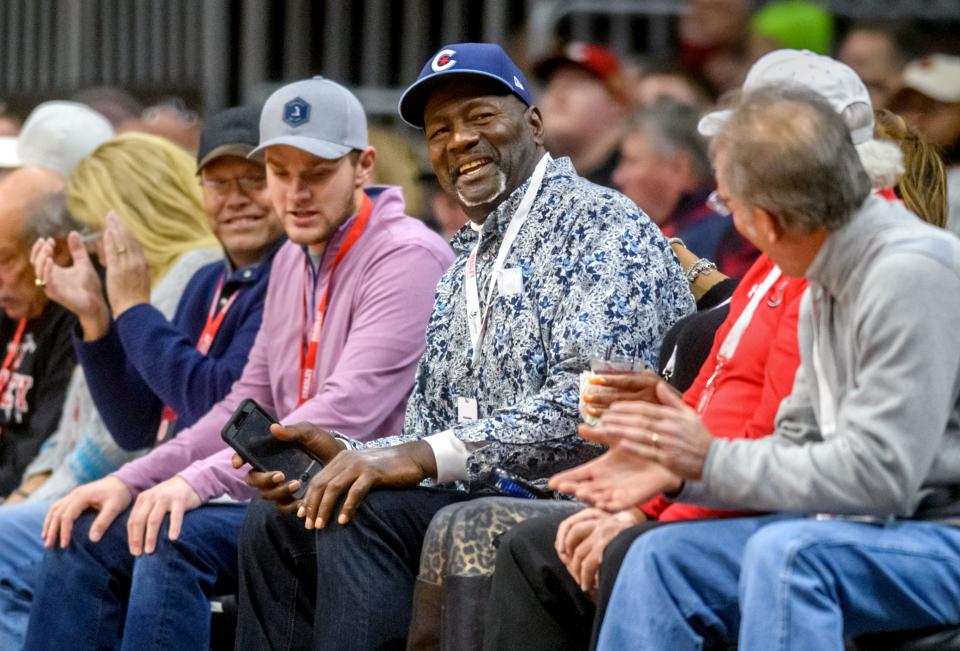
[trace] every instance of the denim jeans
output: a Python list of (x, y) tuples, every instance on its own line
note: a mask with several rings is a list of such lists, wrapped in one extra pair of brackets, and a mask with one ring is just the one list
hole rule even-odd
[(885, 525), (779, 516), (768, 516), (704, 522), (676, 523), (646, 533), (633, 544), (620, 570), (601, 630), (599, 649), (696, 649), (737, 642), (741, 651), (787, 649), (843, 650), (845, 637), (871, 632), (960, 623), (960, 529), (930, 522), (898, 520)]
[(17, 649), (21, 647), (26, 630), (38, 571), (44, 552), (41, 534), (43, 521), (52, 501), (48, 500), (27, 501), (13, 505), (0, 506), (0, 649)]
[(373, 490), (361, 503), (349, 525), (332, 522), (323, 530), (305, 530), (301, 519), (279, 511), (273, 504), (254, 499), (250, 506), (240, 539), (240, 584), (236, 649), (334, 649), (338, 650), (404, 648), (424, 534), (433, 515), (444, 506), (473, 497), (465, 492), (432, 488)]
[(186, 513), (179, 538), (175, 542), (168, 539), (168, 517), (163, 522), (154, 553), (135, 558), (128, 552), (126, 527), (129, 509), (116, 518), (98, 544), (90, 542), (87, 534), (96, 514), (89, 510), (75, 522), (70, 545), (65, 549), (47, 550), (40, 570), (24, 649), (209, 649), (210, 599), (215, 590), (231, 591), (236, 585), (237, 543), (246, 508), (245, 504), (209, 504)]

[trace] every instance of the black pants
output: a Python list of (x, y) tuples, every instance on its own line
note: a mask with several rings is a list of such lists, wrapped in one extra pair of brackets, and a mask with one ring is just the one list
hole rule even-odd
[(558, 528), (566, 516), (545, 516), (530, 519), (512, 528), (500, 541), (491, 591), (486, 614), (484, 648), (488, 651), (522, 648), (526, 651), (582, 650), (595, 647), (606, 606), (612, 592), (617, 573), (630, 546), (637, 537), (660, 524), (654, 521), (632, 527), (622, 532), (608, 544), (601, 563), (598, 603), (594, 603), (577, 585), (556, 553), (554, 544)]
[(237, 649), (335, 649), (339, 650), (403, 648), (409, 625), (413, 590), (424, 534), (434, 513), (444, 506), (473, 497), (465, 492), (428, 488), (371, 491), (347, 525), (331, 523), (323, 530), (305, 530), (301, 519), (279, 512), (272, 503), (252, 501), (241, 533)]

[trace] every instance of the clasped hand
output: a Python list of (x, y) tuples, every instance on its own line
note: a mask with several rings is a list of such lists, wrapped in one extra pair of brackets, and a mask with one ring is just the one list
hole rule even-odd
[(580, 425), (578, 432), (587, 440), (609, 446), (609, 450), (599, 457), (585, 464), (558, 474), (551, 479), (550, 486), (562, 492), (570, 494), (594, 506), (609, 512), (619, 511), (642, 503), (659, 493), (679, 490), (684, 479), (699, 480), (713, 437), (703, 424), (697, 412), (684, 403), (680, 395), (661, 380), (655, 386), (653, 397), (656, 401), (629, 401), (612, 403), (603, 415), (599, 426)]

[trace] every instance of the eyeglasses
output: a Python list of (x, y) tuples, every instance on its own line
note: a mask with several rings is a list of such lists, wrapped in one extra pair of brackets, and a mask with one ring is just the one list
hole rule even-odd
[(201, 180), (201, 184), (204, 188), (221, 197), (225, 197), (229, 194), (231, 186), (236, 185), (238, 190), (243, 193), (249, 195), (263, 190), (266, 185), (266, 176), (242, 176), (231, 179), (223, 180), (205, 179)]
[(718, 190), (713, 190), (707, 198), (706, 204), (712, 211), (722, 216), (730, 216), (732, 212), (727, 204), (721, 197)]

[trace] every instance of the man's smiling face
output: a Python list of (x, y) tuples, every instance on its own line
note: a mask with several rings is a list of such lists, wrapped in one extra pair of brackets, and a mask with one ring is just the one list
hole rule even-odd
[(472, 220), (481, 221), (518, 186), (527, 178), (536, 164), (542, 139), (542, 124), (538, 109), (527, 107), (512, 94), (500, 94), (500, 86), (493, 86), (484, 94), (485, 85), (472, 81), (468, 84), (449, 83), (434, 91), (426, 104), (424, 112), (425, 129), (431, 161), (442, 189), (457, 197)]

